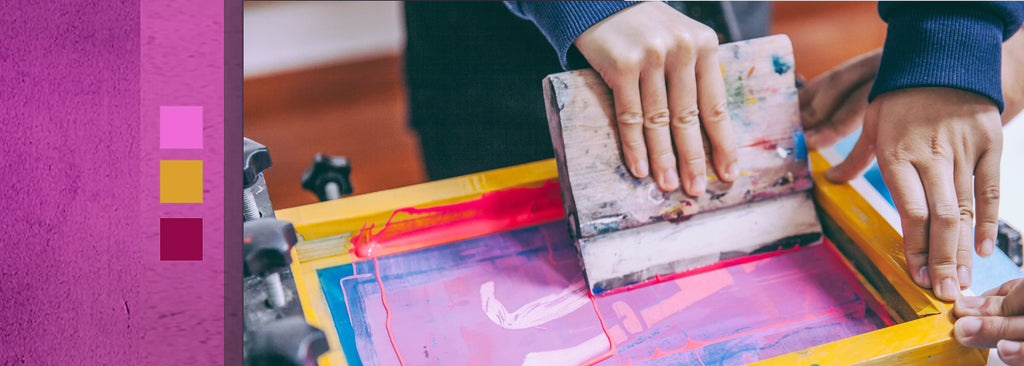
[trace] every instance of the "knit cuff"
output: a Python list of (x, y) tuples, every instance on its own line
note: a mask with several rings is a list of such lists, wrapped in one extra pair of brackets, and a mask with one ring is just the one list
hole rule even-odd
[(578, 36), (595, 24), (616, 13), (637, 3), (633, 1), (520, 1), (508, 5), (515, 11), (533, 21), (555, 49), (558, 55), (559, 61), (563, 69), (569, 70), (567, 54)]
[(948, 87), (972, 92), (986, 97), (993, 101), (1001, 113), (1004, 107), (1001, 85), (1001, 49), (1003, 38), (1002, 22), (996, 15), (980, 10), (939, 6), (935, 7), (924, 7), (889, 15), (888, 30), (878, 73), (869, 96), (869, 102), (884, 92), (900, 89), (918, 87)]

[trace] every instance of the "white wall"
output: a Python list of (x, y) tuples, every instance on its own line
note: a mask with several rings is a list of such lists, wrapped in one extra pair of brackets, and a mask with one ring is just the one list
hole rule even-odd
[(266, 75), (322, 65), (389, 55), (401, 54), (405, 44), (404, 16), (401, 2), (309, 1), (252, 2), (247, 1), (244, 11), (244, 77), (249, 77)]
[(1004, 128), (1004, 139), (1000, 175), (1001, 198), (1000, 203), (1000, 217), (1019, 229), (1024, 229), (1024, 183), (1024, 145), (1024, 113), (1019, 115)]

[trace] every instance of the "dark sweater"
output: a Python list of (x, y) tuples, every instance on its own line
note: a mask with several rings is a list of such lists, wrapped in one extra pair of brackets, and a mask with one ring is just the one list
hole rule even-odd
[[(1001, 85), (1001, 47), (1003, 42), (1019, 30), (1024, 20), (1024, 2), (928, 2), (879, 2), (879, 15), (889, 25), (880, 67), (868, 100), (885, 92), (904, 88), (934, 86), (955, 88), (976, 93), (992, 100), (1002, 113), (1004, 106)], [(563, 68), (568, 68), (567, 56), (576, 38), (587, 29), (607, 17), (637, 3), (616, 1), (506, 1), (506, 5), (518, 16), (533, 21), (555, 49)]]

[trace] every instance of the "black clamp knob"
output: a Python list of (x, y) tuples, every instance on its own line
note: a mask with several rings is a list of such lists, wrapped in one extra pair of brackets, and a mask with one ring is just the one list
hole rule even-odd
[(321, 201), (333, 200), (352, 193), (353, 189), (349, 178), (351, 171), (350, 163), (346, 157), (336, 157), (317, 153), (314, 157), (313, 162), (302, 175), (301, 180), (303, 188), (316, 194)]
[(1024, 241), (1020, 232), (1002, 220), (999, 220), (998, 224), (997, 241), (997, 247), (1007, 254), (1010, 259), (1018, 266), (1022, 266), (1024, 262)]
[(243, 253), (244, 257), (243, 271), (245, 276), (255, 275), (262, 278), (268, 305), (273, 308), (285, 307), (287, 301), (279, 272), (284, 271), (292, 262), (290, 251), (297, 241), (297, 235), (291, 223), (271, 218), (263, 218), (245, 222), (243, 227), (244, 233)]
[(243, 165), (243, 188), (248, 188), (255, 184), (258, 179), (259, 174), (266, 169), (272, 166), (272, 160), (268, 149), (263, 145), (248, 138), (243, 138), (243, 156), (244, 160)]
[(290, 265), (291, 261), (290, 250), (297, 241), (297, 235), (292, 224), (288, 222), (271, 218), (264, 218), (243, 223), (244, 241), (243, 251), (244, 257), (244, 271), (246, 276), (255, 275), (260, 276), (280, 271)]
[(246, 362), (248, 366), (300, 366), (317, 365), (317, 358), (328, 351), (329, 347), (324, 332), (306, 323), (302, 316), (292, 316), (272, 321), (255, 333), (249, 346)]

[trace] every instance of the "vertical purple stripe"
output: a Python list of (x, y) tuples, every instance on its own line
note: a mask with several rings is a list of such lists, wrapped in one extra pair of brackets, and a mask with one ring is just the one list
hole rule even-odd
[[(141, 350), (144, 357), (140, 365), (213, 365), (223, 363), (224, 316), (223, 283), (224, 256), (223, 191), (224, 174), (223, 79), (224, 24), (223, 3), (203, 0), (167, 1), (146, 0), (141, 3), (140, 39), (141, 43), (141, 128), (140, 132), (141, 172), (139, 185), (142, 210), (140, 231), (144, 238), (141, 262), (148, 264), (143, 274), (144, 295), (139, 316), (146, 333)], [(204, 203), (197, 205), (159, 205), (158, 169), (160, 159), (198, 159), (204, 161)], [(159, 217), (203, 217), (203, 260), (194, 262), (159, 261), (158, 231)], [(203, 146), (202, 150), (160, 150), (159, 145), (159, 111), (161, 105), (180, 105), (203, 106)]]
[[(240, 156), (242, 151), (243, 81), (243, 31), (243, 5), (242, 1), (224, 0), (224, 112), (224, 150), (227, 155), (223, 165), (225, 172), (240, 172), (242, 168), (242, 159), (235, 159), (230, 156)], [(242, 343), (243, 323), (241, 314), (243, 293), (242, 283), (242, 246), (232, 243), (242, 243), (242, 206), (239, 198), (231, 194), (224, 194), (224, 244), (224, 279), (224, 365), (242, 365)], [(223, 181), (225, 187), (234, 187), (231, 191), (238, 192), (238, 188), (242, 186), (242, 174), (226, 174)]]

